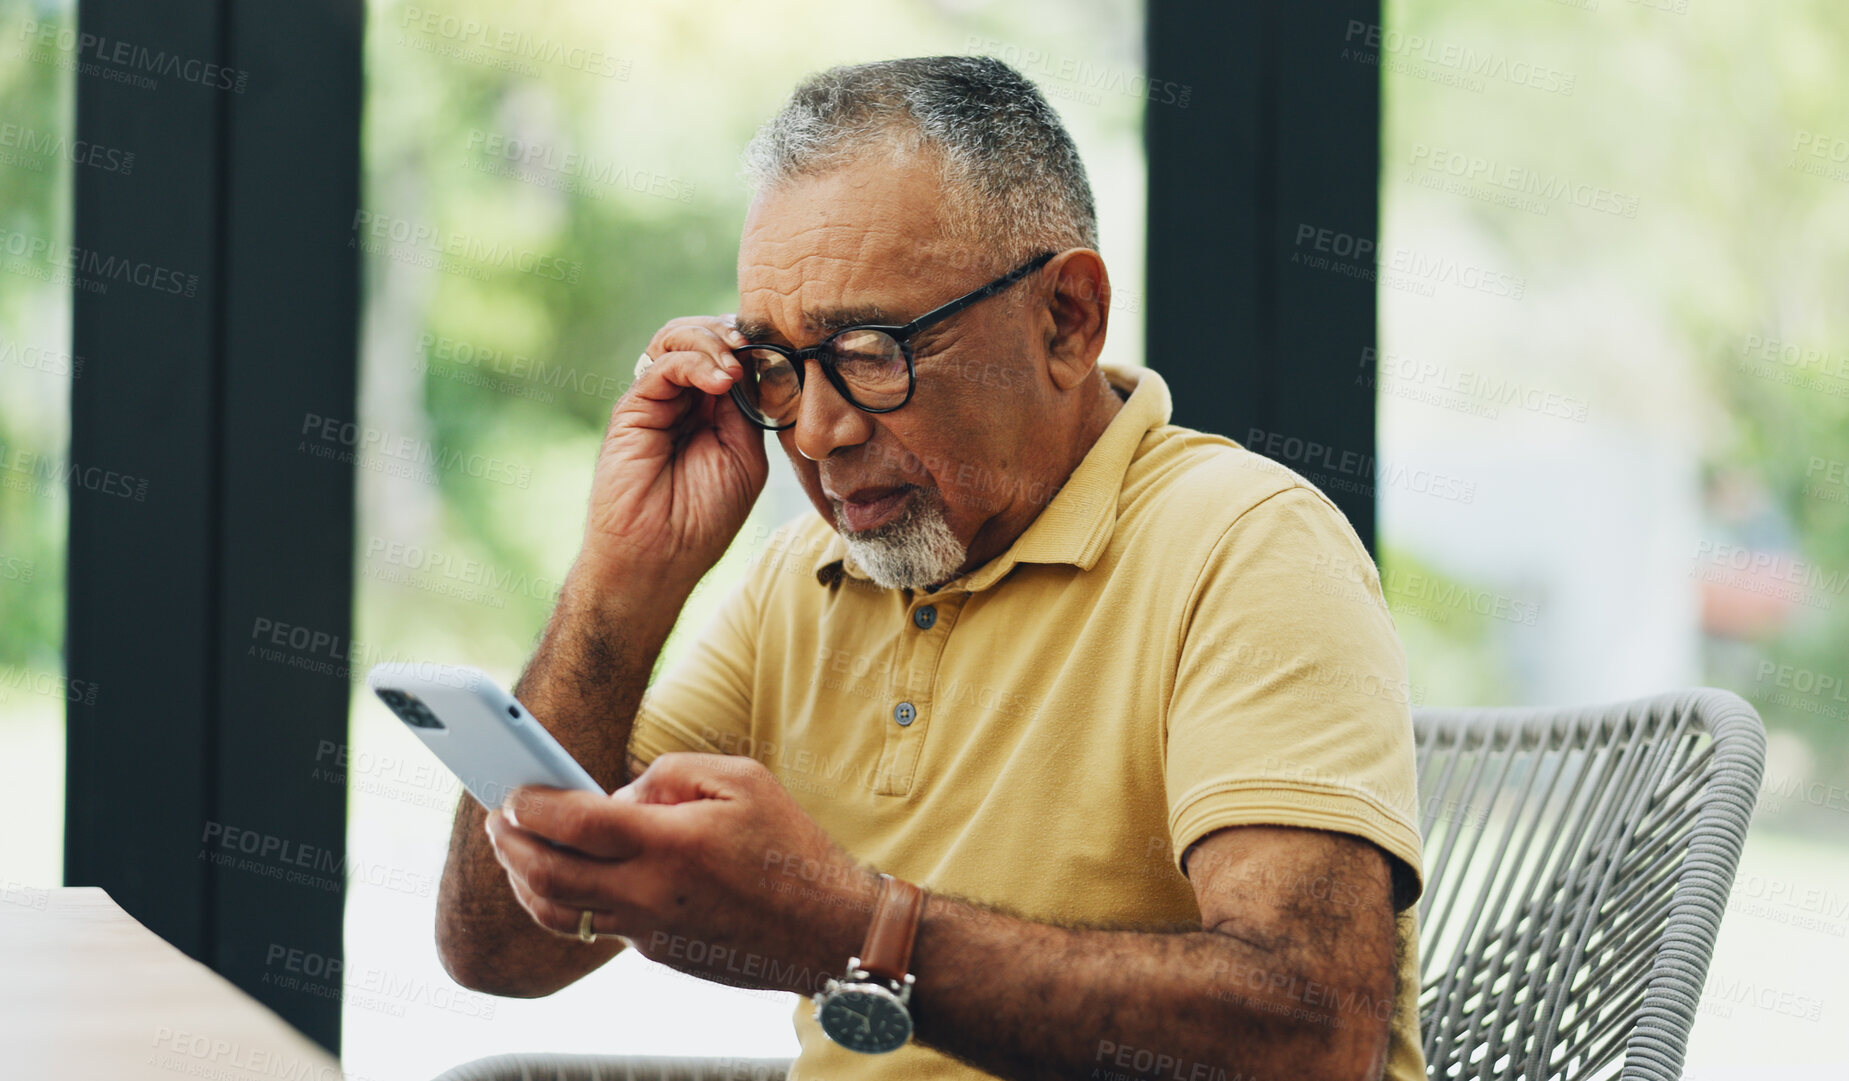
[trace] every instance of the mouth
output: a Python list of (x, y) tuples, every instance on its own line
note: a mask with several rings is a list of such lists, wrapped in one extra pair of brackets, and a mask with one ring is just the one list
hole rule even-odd
[(865, 486), (840, 497), (826, 492), (835, 502), (848, 530), (858, 532), (876, 528), (895, 518), (904, 510), (914, 489), (912, 485)]

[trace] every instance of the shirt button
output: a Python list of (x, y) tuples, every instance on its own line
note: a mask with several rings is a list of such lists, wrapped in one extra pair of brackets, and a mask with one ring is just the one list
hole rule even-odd
[(934, 606), (926, 605), (915, 610), (913, 614), (913, 621), (919, 629), (928, 630), (933, 626), (937, 618), (937, 614)]
[(893, 714), (894, 720), (901, 726), (908, 726), (916, 719), (916, 708), (911, 702), (901, 702), (894, 707)]

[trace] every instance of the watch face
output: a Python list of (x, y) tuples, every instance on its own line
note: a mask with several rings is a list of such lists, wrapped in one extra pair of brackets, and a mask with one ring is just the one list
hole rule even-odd
[(817, 1012), (817, 1019), (826, 1034), (838, 1044), (851, 1050), (870, 1053), (889, 1052), (903, 1045), (911, 1037), (912, 1025), (908, 1010), (891, 993), (879, 987), (850, 985), (839, 989), (827, 997)]

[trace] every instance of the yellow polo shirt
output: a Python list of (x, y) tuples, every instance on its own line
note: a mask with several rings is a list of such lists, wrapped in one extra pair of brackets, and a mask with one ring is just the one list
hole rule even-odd
[[(1200, 912), (1179, 860), (1190, 843), (1221, 827), (1280, 823), (1363, 836), (1402, 862), (1400, 904), (1411, 906), (1421, 873), (1407, 664), (1368, 555), (1340, 511), (1301, 476), (1224, 438), (1172, 425), (1170, 392), (1154, 370), (1104, 367), (1125, 403), (1063, 487), (1007, 552), (933, 592), (878, 588), (861, 572), (828, 522), (813, 511), (779, 530), (697, 643), (646, 692), (631, 747), (643, 762), (670, 750), (749, 754), (765, 763), (810, 815), (854, 856), (923, 887), (1001, 906), (1041, 922), (1199, 926)], [(840, 1049), (822, 1033), (805, 998), (793, 1015), (802, 1050), (791, 1079), (971, 1079), (989, 1076), (917, 1043), (883, 1056)], [(1389, 1078), (1423, 1078), (1417, 1023), (1416, 935), (1410, 906), (1399, 917), (1408, 942), (1399, 1001), (1375, 1008), (1394, 1022)], [(801, 888), (799, 867), (769, 870), (777, 888)]]

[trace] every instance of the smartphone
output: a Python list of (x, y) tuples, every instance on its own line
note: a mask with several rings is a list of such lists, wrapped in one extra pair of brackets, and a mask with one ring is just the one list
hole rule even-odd
[(527, 784), (605, 793), (596, 781), (513, 696), (482, 671), (471, 667), (428, 663), (394, 662), (375, 665), (367, 675), (368, 686), (460, 780), (470, 793), (489, 811), (499, 808), (512, 791)]

